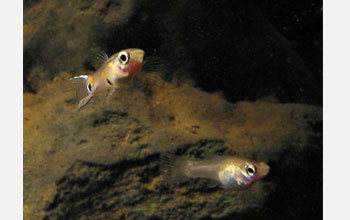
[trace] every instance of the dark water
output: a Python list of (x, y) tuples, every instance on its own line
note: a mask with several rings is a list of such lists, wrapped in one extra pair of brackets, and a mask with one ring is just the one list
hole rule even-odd
[[(207, 91), (223, 91), (227, 99), (233, 102), (240, 100), (254, 100), (272, 94), (283, 102), (304, 102), (312, 104), (322, 105), (322, 18), (321, 1), (290, 1), (283, 3), (276, 1), (210, 1), (186, 3), (182, 1), (174, 2), (165, 0), (161, 4), (145, 2), (139, 13), (126, 24), (113, 32), (106, 38), (101, 38), (101, 43), (106, 48), (115, 48), (120, 44), (138, 46), (151, 53), (155, 51), (166, 56), (171, 63), (169, 68), (176, 69), (179, 75), (189, 75), (195, 79), (196, 84)], [(140, 25), (140, 20), (143, 13), (155, 15), (146, 22), (146, 24)], [(165, 13), (170, 11), (170, 15)]]

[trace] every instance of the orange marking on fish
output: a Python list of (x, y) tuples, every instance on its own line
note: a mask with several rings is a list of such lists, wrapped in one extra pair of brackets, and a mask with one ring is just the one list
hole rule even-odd
[(109, 68), (111, 68), (112, 64), (112, 62), (109, 62), (108, 65)]
[(106, 79), (106, 77), (105, 70), (102, 70), (101, 75), (102, 78), (105, 79)]
[(92, 83), (93, 81), (93, 76), (89, 76), (87, 80), (89, 82), (87, 83)]

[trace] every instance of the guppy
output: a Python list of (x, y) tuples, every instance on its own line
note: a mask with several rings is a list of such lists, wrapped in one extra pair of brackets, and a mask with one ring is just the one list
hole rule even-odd
[(122, 50), (109, 57), (104, 53), (100, 53), (99, 59), (102, 64), (92, 75), (84, 75), (76, 76), (70, 79), (70, 89), (74, 89), (76, 92), (76, 96), (80, 101), (78, 106), (78, 110), (79, 109), (86, 105), (91, 99), (95, 94), (110, 88), (111, 89), (107, 97), (107, 101), (119, 87), (129, 82), (136, 74), (140, 72), (144, 63), (145, 53), (142, 49), (131, 48)]
[(177, 181), (186, 178), (207, 178), (215, 180), (221, 183), (223, 188), (237, 190), (245, 190), (253, 183), (267, 175), (270, 168), (265, 162), (258, 162), (248, 159), (231, 156), (215, 156), (209, 159), (205, 159), (197, 161), (180, 158), (176, 160), (171, 159), (167, 156), (164, 157), (169, 169), (166, 169), (169, 175), (170, 179)]

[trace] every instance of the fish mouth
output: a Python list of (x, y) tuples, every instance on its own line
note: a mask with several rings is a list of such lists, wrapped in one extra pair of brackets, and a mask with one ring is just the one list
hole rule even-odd
[(256, 163), (257, 170), (255, 178), (255, 180), (258, 180), (264, 177), (269, 173), (270, 168), (269, 164), (268, 166), (265, 162), (260, 162)]
[(269, 173), (270, 167), (269, 165), (263, 162), (259, 163), (259, 170), (260, 176), (261, 178), (265, 176)]
[(143, 64), (145, 61), (146, 54), (145, 56), (145, 51), (144, 51), (141, 49), (134, 49), (130, 54), (132, 57), (134, 61), (135, 62), (139, 62), (137, 63)]

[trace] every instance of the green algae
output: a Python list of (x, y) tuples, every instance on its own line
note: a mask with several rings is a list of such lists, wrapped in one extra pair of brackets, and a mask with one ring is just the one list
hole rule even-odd
[(153, 162), (150, 164), (151, 168), (155, 168), (159, 166), (159, 162)]
[(222, 202), (226, 205), (233, 206), (234, 206), (238, 204), (238, 202), (235, 197), (233, 197), (228, 199), (227, 199)]
[(168, 201), (172, 200), (172, 197), (166, 196), (163, 195), (160, 199), (161, 204), (162, 203), (166, 203)]
[(136, 208), (136, 211), (143, 212), (144, 212), (144, 207), (140, 207)]

